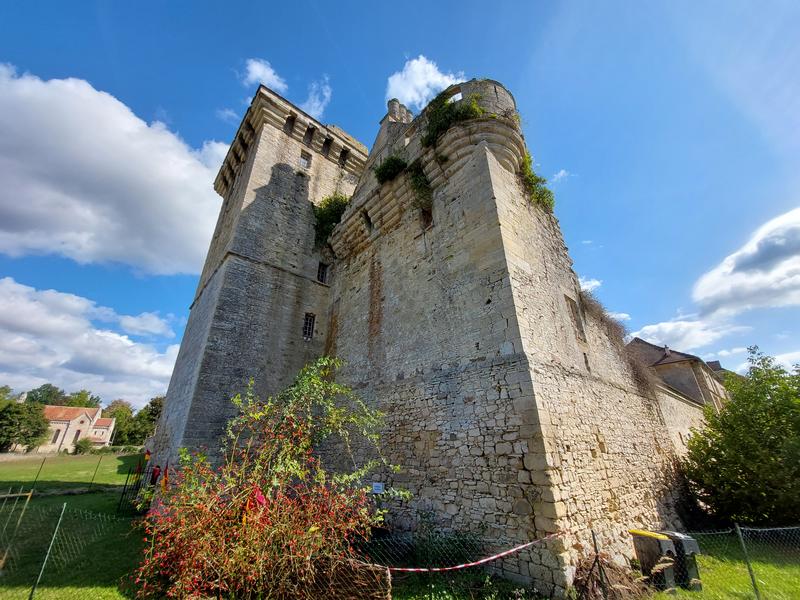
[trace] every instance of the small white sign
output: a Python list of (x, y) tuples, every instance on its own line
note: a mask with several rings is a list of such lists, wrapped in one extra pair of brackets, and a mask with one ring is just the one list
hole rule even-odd
[(372, 485), (372, 493), (375, 494), (380, 494), (384, 493), (385, 489), (384, 483), (378, 482), (373, 482)]

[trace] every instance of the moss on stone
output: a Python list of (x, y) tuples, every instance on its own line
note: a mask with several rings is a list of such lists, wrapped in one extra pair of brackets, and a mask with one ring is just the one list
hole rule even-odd
[(405, 170), (407, 166), (407, 162), (402, 158), (398, 156), (393, 155), (388, 157), (373, 169), (373, 170), (379, 185), (392, 180)]
[(313, 208), (316, 221), (315, 224), (315, 242), (318, 247), (324, 245), (335, 227), (341, 220), (343, 214), (349, 202), (350, 198), (339, 193), (335, 193), (322, 199), (319, 205), (314, 205)]

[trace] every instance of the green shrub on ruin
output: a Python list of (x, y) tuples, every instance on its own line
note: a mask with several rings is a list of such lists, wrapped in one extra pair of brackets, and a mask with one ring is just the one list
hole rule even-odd
[(546, 187), (546, 179), (535, 173), (532, 166), (533, 162), (530, 153), (526, 152), (521, 169), (520, 175), (522, 182), (531, 202), (550, 212), (554, 210), (554, 196), (552, 191)]
[(485, 112), (483, 108), (478, 105), (479, 95), (473, 94), (459, 102), (452, 101), (450, 96), (445, 91), (436, 96), (427, 107), (425, 113), (427, 120), (427, 128), (421, 142), (425, 148), (436, 144), (440, 136), (444, 134), (452, 125), (456, 123), (481, 117)]
[(404, 159), (398, 156), (392, 155), (387, 158), (374, 168), (374, 173), (379, 184), (383, 184), (394, 179), (407, 168), (407, 163)]
[(336, 225), (340, 222), (349, 202), (350, 198), (339, 193), (335, 193), (322, 199), (319, 205), (314, 205), (313, 209), (316, 221), (315, 224), (315, 242), (317, 246), (321, 246), (325, 244)]

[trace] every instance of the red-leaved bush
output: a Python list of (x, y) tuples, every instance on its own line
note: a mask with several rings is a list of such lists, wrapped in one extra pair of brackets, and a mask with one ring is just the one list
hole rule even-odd
[[(183, 453), (181, 463), (145, 520), (147, 548), (134, 580), (138, 598), (314, 598), (321, 580), (354, 557), (352, 542), (367, 538), (371, 527), (379, 523), (382, 517), (361, 483), (364, 476), (383, 462), (377, 449), (377, 432), (381, 423), (381, 414), (368, 408), (350, 389), (332, 381), (340, 362), (331, 358), (323, 358), (303, 369), (293, 385), (264, 403), (253, 397), (252, 384), (245, 396), (233, 398), (241, 413), (228, 424), (221, 464), (215, 468), (204, 455)], [(326, 438), (337, 438), (345, 453), (358, 437), (360, 448), (365, 440), (375, 449), (376, 458), (344, 474), (328, 474), (313, 449)]]

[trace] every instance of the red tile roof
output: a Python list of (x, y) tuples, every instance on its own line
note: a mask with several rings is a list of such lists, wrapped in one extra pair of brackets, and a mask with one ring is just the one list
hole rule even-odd
[(113, 424), (114, 420), (113, 418), (99, 418), (94, 425), (96, 427), (109, 427)]
[(44, 416), (49, 421), (71, 421), (85, 415), (91, 420), (97, 416), (101, 409), (98, 408), (75, 407), (44, 405)]

